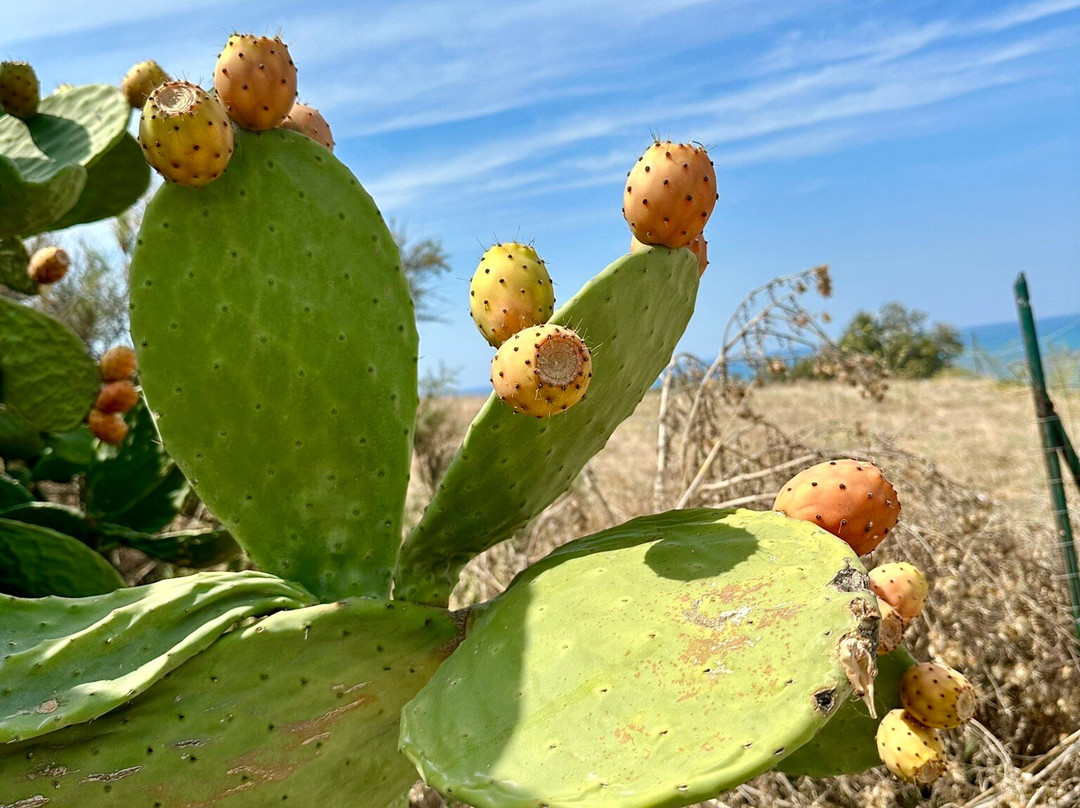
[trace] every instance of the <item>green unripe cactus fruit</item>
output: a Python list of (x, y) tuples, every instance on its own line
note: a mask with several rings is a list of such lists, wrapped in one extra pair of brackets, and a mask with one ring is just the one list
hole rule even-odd
[(234, 33), (230, 36), (217, 61), (214, 76), (215, 88), (231, 119), (244, 128), (260, 131), (275, 128), (283, 122), (293, 108), (297, 92), (297, 72), (286, 45), (278, 38), (259, 37)]
[(894, 709), (883, 718), (878, 727), (876, 738), (879, 755), (889, 771), (901, 778), (922, 785), (932, 784), (945, 770), (945, 750), (937, 730), (923, 725), (902, 709)]
[(541, 418), (561, 413), (584, 398), (592, 373), (592, 356), (581, 337), (569, 328), (549, 324), (527, 328), (515, 334), (502, 345), (493, 360), (491, 378), (496, 394), (517, 412)]
[(882, 565), (872, 570), (869, 574), (873, 590), (880, 600), (887, 602), (904, 621), (914, 620), (921, 612), (929, 591), (929, 585), (923, 573), (915, 566), (906, 562), (895, 562)]
[(485, 339), (494, 347), (498, 347), (521, 329), (547, 322), (554, 310), (554, 290), (546, 267), (534, 249), (528, 245), (511, 242), (497, 244), (487, 250), (483, 255), (470, 283), (470, 314)]
[(2, 62), (0, 66), (0, 107), (9, 114), (24, 120), (28, 120), (37, 114), (40, 101), (40, 89), (38, 79), (32, 67), (27, 62)]
[(335, 145), (329, 125), (318, 109), (297, 102), (279, 127), (298, 132), (323, 145), (332, 153)]
[(141, 110), (152, 92), (158, 87), (172, 79), (154, 60), (147, 60), (136, 64), (130, 68), (121, 83), (121, 89), (133, 108)]
[(932, 662), (925, 662), (911, 667), (905, 673), (900, 684), (900, 696), (904, 709), (919, 722), (933, 728), (951, 729), (961, 726), (974, 716), (977, 706), (976, 692), (970, 681), (959, 672), (948, 666)]
[(196, 85), (183, 81), (166, 83), (152, 92), (143, 109), (139, 130), (139, 140), (148, 163), (169, 181), (191, 187), (200, 187), (216, 179), (225, 169), (233, 152), (233, 130), (222, 103)]

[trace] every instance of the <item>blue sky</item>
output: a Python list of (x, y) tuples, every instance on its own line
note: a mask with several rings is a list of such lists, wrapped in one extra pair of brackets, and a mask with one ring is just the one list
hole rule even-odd
[(826, 307), (841, 325), (857, 311), (895, 299), (960, 327), (1014, 318), (1011, 282), (1018, 270), (1027, 271), (1038, 315), (1080, 312), (1080, 0), (943, 2), (694, 0), (552, 0), (548, 2), (241, 2), (122, 0), (100, 3), (73, 2), (5, 3), (0, 57), (31, 60), (47, 89), (58, 83), (118, 82), (131, 63), (153, 57), (173, 74), (208, 84), (216, 54), (230, 32), (282, 33), (300, 69), (300, 99), (321, 109), (336, 134), (337, 154), (371, 191), (383, 212), (414, 235), (440, 238), (454, 267), (437, 291), (446, 302), (447, 322), (421, 325), (422, 365), (459, 367), (461, 387), (483, 386), (492, 352), (467, 318), (468, 280), (483, 249), (494, 240), (532, 240), (551, 271), (560, 302), (628, 247), (628, 231), (620, 213), (623, 176), (655, 134), (707, 144), (717, 166), (719, 201), (707, 230), (711, 263), (700, 290), (698, 310), (679, 349), (712, 357), (732, 308), (748, 290), (773, 277), (826, 261), (832, 266), (835, 294)]

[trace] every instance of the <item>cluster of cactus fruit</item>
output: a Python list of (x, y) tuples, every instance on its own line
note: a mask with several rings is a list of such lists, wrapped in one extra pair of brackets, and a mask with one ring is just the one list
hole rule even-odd
[[(782, 488), (773, 511), (693, 509), (646, 516), (563, 545), (519, 575), (495, 600), (450, 612), (449, 597), (467, 561), (511, 536), (560, 496), (651, 388), (689, 321), (705, 260), (702, 231), (715, 202), (715, 172), (701, 147), (657, 141), (628, 176), (623, 208), (637, 243), (557, 310), (546, 266), (526, 244), (497, 244), (485, 253), (471, 286), (471, 315), (497, 351), (491, 370), (495, 393), (476, 417), (420, 522), (401, 539), (417, 393), (417, 334), (397, 248), (376, 206), (348, 169), (326, 151), (328, 127), (301, 137), (283, 123), (295, 103), (295, 69), (280, 41), (233, 35), (219, 58), (213, 94), (167, 82), (147, 94), (140, 129), (144, 154), (167, 179), (147, 208), (132, 266), (132, 329), (144, 389), (165, 448), (262, 572), (205, 572), (79, 600), (0, 598), (0, 805), (121, 804), (253, 806), (271, 804), (400, 808), (417, 775), (449, 797), (482, 808), (672, 808), (708, 799), (770, 769), (825, 777), (885, 763), (901, 776), (925, 784), (942, 760), (934, 723), (969, 716), (975, 701), (956, 674), (917, 666), (901, 647), (878, 657), (884, 601), (904, 624), (927, 590), (905, 573), (868, 576), (859, 558), (896, 526), (900, 501), (876, 466), (843, 459), (808, 470)], [(905, 736), (891, 717), (902, 704)]]

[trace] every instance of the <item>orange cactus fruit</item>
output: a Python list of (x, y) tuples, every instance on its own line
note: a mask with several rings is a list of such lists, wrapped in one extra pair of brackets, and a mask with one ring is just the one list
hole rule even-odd
[(105, 384), (99, 393), (95, 405), (96, 410), (107, 414), (127, 412), (133, 408), (138, 401), (139, 395), (134, 385), (128, 380), (121, 380)]
[[(707, 248), (707, 243), (703, 236), (698, 236), (691, 241), (687, 246), (698, 260), (699, 272), (699, 278), (703, 274), (708, 265)], [(651, 245), (646, 244), (638, 240), (636, 237), (632, 236), (631, 241), (630, 253), (632, 254), (640, 251)]]
[(335, 145), (329, 125), (319, 110), (297, 102), (278, 128), (288, 129), (302, 134), (326, 147), (332, 153)]
[(133, 349), (126, 346), (114, 346), (101, 356), (100, 363), (101, 376), (105, 382), (115, 382), (131, 378), (137, 370), (137, 358)]
[(279, 38), (259, 37), (234, 33), (229, 38), (218, 58), (214, 73), (214, 87), (231, 120), (246, 129), (260, 131), (279, 127), (293, 109), (297, 94), (297, 70), (286, 45)]
[(918, 568), (908, 562), (894, 562), (879, 566), (869, 572), (869, 576), (872, 588), (879, 599), (886, 602), (906, 621), (914, 620), (922, 612), (929, 590), (929, 584), (926, 578)]
[(860, 557), (875, 548), (895, 526), (899, 518), (900, 506), (895, 489), (885, 478), (880, 469), (871, 463), (849, 459), (841, 459), (817, 464), (797, 474), (782, 487), (772, 508), (790, 517), (815, 523), (847, 542)]
[(491, 378), (494, 390), (501, 400), (517, 412), (541, 418), (559, 414), (583, 399), (592, 376), (592, 359), (588, 348), (579, 335), (569, 328), (551, 324), (545, 324), (520, 330), (502, 344), (491, 364)]
[(628, 174), (624, 192), (623, 213), (635, 238), (645, 244), (684, 248), (701, 235), (717, 200), (715, 169), (705, 149), (692, 144), (677, 144), (670, 141), (655, 141)]
[(120, 445), (128, 434), (128, 426), (120, 415), (113, 413), (105, 413), (95, 409), (89, 413), (88, 420), (89, 427), (94, 436), (104, 443), (112, 445)]
[(37, 250), (33, 255), (28, 266), (28, 274), (31, 280), (39, 284), (51, 284), (60, 281), (66, 274), (70, 266), (70, 256), (62, 249), (54, 245)]

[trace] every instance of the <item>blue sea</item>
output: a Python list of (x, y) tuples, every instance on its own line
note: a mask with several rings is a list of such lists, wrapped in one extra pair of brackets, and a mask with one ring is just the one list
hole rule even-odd
[[(1018, 320), (1003, 322), (961, 329), (960, 334), (965, 346), (965, 352), (956, 362), (957, 366), (982, 375), (1009, 379), (1026, 377), (1026, 359)], [(1044, 364), (1052, 354), (1064, 352), (1080, 352), (1080, 312), (1056, 317), (1036, 318), (1036, 328)]]
[[(957, 329), (965, 348), (964, 352), (955, 362), (956, 367), (984, 376), (1002, 379), (1027, 379), (1026, 358), (1018, 320), (1008, 321)], [(1072, 314), (1036, 319), (1036, 326), (1044, 367), (1049, 364), (1048, 357), (1067, 351), (1080, 355), (1080, 312)], [(744, 363), (736, 361), (731, 364), (731, 372), (737, 376), (751, 376), (750, 368)], [(488, 395), (491, 387), (484, 386), (458, 390), (457, 395)]]

